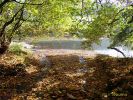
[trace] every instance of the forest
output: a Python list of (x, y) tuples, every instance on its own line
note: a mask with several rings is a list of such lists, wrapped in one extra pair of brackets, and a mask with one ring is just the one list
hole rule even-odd
[(132, 100), (133, 98), (133, 28), (133, 0), (0, 0), (0, 100)]

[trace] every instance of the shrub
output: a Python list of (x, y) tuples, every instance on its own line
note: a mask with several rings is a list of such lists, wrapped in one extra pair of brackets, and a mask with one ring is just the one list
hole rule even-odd
[(9, 48), (9, 52), (13, 53), (17, 55), (19, 55), (25, 52), (22, 50), (22, 45), (18, 44), (12, 44)]

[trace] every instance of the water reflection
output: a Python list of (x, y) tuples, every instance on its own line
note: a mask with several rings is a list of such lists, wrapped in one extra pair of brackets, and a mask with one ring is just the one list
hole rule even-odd
[[(74, 50), (85, 50), (82, 47), (82, 41), (84, 40), (77, 39), (75, 40), (47, 40), (41, 41), (35, 44), (35, 48), (33, 49), (57, 49), (61, 50), (59, 49)], [(92, 48), (96, 53), (103, 54), (115, 57), (120, 57), (120, 58), (124, 56), (119, 52), (116, 52), (118, 51), (112, 49), (108, 49), (109, 46), (111, 42), (110, 41), (108, 38), (101, 38), (100, 41), (102, 41), (98, 44), (92, 44)], [(125, 46), (117, 46), (119, 47), (115, 47), (117, 48), (124, 53), (126, 57), (133, 57), (133, 50), (132, 50), (129, 48)]]
[[(107, 38), (101, 38), (100, 41), (101, 41), (99, 45), (94, 43), (93, 45), (92, 43), (92, 47), (94, 51), (100, 54), (103, 54), (115, 57), (123, 58), (123, 56), (120, 52), (116, 52), (118, 51), (112, 49), (108, 49), (108, 48), (111, 43), (111, 41)], [(117, 46), (116, 48), (123, 52), (124, 53), (126, 57), (133, 57), (133, 50), (130, 50), (132, 49), (126, 46)]]
[(81, 44), (82, 40), (81, 40), (75, 39), (77, 40), (46, 40), (38, 42), (35, 44), (36, 48), (45, 49), (64, 49), (77, 50), (81, 50), (82, 49), (82, 45)]

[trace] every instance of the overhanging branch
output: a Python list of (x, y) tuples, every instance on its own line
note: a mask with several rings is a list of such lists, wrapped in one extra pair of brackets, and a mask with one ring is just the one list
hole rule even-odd
[(127, 56), (121, 51), (117, 48), (113, 47), (109, 47), (109, 49), (113, 49), (122, 54), (124, 58), (125, 57)]
[(0, 32), (0, 37), (3, 35), (6, 28), (8, 26), (13, 22), (15, 18), (18, 14), (23, 8), (23, 5), (14, 15), (9, 21), (5, 22), (5, 23), (2, 28)]
[(21, 4), (34, 5), (41, 5), (45, 2), (37, 4), (32, 3), (20, 2), (16, 0), (11, 0), (17, 3)]
[(3, 1), (0, 5), (0, 9), (4, 7), (3, 6), (7, 3), (11, 1), (9, 0), (3, 0)]
[[(123, 8), (119, 10), (116, 14), (112, 20), (109, 24), (110, 25), (111, 25), (118, 20), (120, 19), (118, 18), (116, 18), (118, 14), (120, 14), (123, 10), (124, 12), (125, 8)], [(128, 23), (128, 24), (133, 22), (133, 15), (132, 18)], [(129, 5), (129, 6), (133, 7), (133, 4)]]
[(3, 10), (3, 6), (7, 4), (7, 3), (12, 1), (9, 0), (3, 0), (3, 1), (0, 5), (0, 14), (1, 14)]

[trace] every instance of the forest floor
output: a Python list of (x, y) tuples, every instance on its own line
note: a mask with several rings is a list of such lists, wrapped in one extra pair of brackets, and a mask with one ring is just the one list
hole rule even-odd
[(48, 55), (44, 58), (42, 59), (45, 59), (43, 64), (39, 60), (39, 59), (38, 55), (27, 55), (21, 56), (15, 55), (11, 53), (7, 53), (7, 54), (0, 56), (0, 100), (112, 100), (110, 99), (117, 100), (133, 100), (133, 96), (132, 98), (133, 92), (133, 58), (114, 58), (107, 56), (102, 55), (98, 55), (94, 57), (83, 57), (83, 59), (82, 59), (78, 57), (80, 56), (71, 54), (63, 55)]

